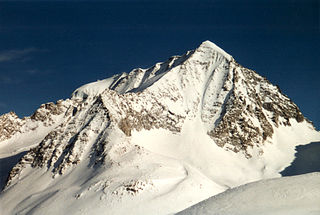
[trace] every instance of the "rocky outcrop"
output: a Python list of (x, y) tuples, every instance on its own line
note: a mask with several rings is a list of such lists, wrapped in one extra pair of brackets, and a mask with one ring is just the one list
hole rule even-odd
[(31, 131), (35, 131), (41, 123), (42, 126), (49, 127), (56, 123), (55, 117), (63, 114), (69, 107), (69, 101), (60, 100), (55, 103), (51, 102), (49, 103), (43, 104), (29, 117), (25, 117), (21, 119), (13, 112), (8, 113), (0, 116), (0, 142), (7, 140), (14, 136), (16, 134), (22, 133), (26, 133)]
[(207, 133), (215, 140), (215, 142), (220, 146), (237, 152), (241, 151), (245, 153), (247, 157), (251, 156), (246, 149), (249, 147), (263, 145), (267, 138), (271, 138), (275, 128), (281, 125), (290, 126), (290, 119), (294, 119), (298, 122), (304, 121), (305, 119), (299, 109), (288, 97), (281, 93), (280, 89), (270, 83), (267, 79), (262, 77), (255, 72), (245, 68), (235, 62), (233, 73), (233, 86), (231, 91), (229, 100), (226, 102), (225, 111), (222, 116), (216, 127)]
[(0, 116), (0, 142), (10, 138), (15, 134), (21, 131), (20, 130), (20, 129), (23, 124), (23, 121), (13, 112), (11, 112)]
[(65, 110), (65, 109), (63, 106), (63, 100), (59, 100), (55, 105), (53, 102), (45, 103), (47, 104), (42, 104), (39, 109), (38, 109), (32, 114), (30, 118), (35, 121), (40, 121), (44, 123), (45, 125), (49, 125), (50, 126), (54, 121), (52, 118), (52, 116), (58, 115), (62, 114)]

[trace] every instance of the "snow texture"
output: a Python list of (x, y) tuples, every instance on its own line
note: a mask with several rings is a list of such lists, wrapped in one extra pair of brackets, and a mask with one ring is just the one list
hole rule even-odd
[(320, 214), (320, 173), (316, 172), (297, 176), (285, 177), (281, 178), (264, 180), (248, 184), (234, 188), (199, 203), (177, 214), (178, 215), (190, 215), (194, 214), (209, 215), (255, 215), (259, 214), (268, 215), (313, 215)]

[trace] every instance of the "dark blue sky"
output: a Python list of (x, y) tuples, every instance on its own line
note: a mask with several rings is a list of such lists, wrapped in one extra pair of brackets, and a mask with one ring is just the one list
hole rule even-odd
[(215, 43), (229, 53), (243, 66), (253, 69), (270, 80), (273, 84), (277, 84), (300, 108), (305, 116), (314, 122), (317, 128), (320, 128), (320, 59), (319, 55), (320, 41), (320, 4), (318, 0), (258, 0), (172, 1), (147, 1), (129, 0), (127, 1), (111, 1), (87, 2), (71, 1), (67, 2), (57, 1), (40, 1), (8, 2), (0, 1), (0, 115), (13, 109), (20, 117), (29, 115), (42, 103), (68, 98), (75, 89), (83, 84), (105, 78), (117, 73), (128, 72), (137, 67), (147, 68), (159, 61), (163, 61), (173, 55), (182, 54), (188, 50), (196, 48), (202, 41), (209, 40)]

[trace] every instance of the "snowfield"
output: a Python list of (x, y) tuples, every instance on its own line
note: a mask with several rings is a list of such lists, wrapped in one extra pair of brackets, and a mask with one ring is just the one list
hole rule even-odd
[(198, 214), (205, 215), (264, 215), (316, 215), (320, 214), (320, 172), (311, 173), (295, 176), (264, 180), (243, 185), (226, 191), (199, 203), (177, 214), (178, 215), (194, 215)]
[(137, 215), (141, 214), (158, 215), (181, 213), (186, 214), (246, 214), (319, 214), (320, 198), (319, 173), (280, 178), (280, 173), (294, 161), (296, 146), (320, 141), (320, 134), (308, 120), (304, 118), (298, 107), (276, 87), (253, 71), (241, 66), (227, 53), (209, 41), (205, 41), (195, 50), (189, 51), (181, 56), (173, 56), (165, 62), (156, 64), (148, 69), (137, 69), (103, 80), (87, 84), (75, 90), (70, 99), (42, 105), (33, 116), (21, 120), (12, 114), (0, 116), (0, 147), (1, 185), (5, 185), (0, 194), (0, 214), (32, 214), (36, 215), (77, 214), (126, 214)]

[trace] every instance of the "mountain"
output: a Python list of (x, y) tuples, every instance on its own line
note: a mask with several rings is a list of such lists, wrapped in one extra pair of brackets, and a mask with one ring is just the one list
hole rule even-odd
[(129, 73), (119, 74), (107, 79), (87, 84), (74, 91), (70, 99), (42, 105), (31, 117), (20, 119), (12, 112), (0, 117), (0, 162), (9, 164), (3, 169), (11, 169), (0, 197), (0, 213), (5, 214), (65, 214), (119, 214), (170, 214), (178, 212), (203, 200), (231, 188), (254, 181), (280, 176), (280, 172), (294, 160), (295, 146), (320, 140), (320, 134), (302, 114), (297, 106), (275, 86), (255, 72), (240, 65), (227, 53), (209, 41), (205, 41), (196, 49), (181, 56), (173, 56), (165, 62), (156, 64), (148, 69), (135, 69)]

